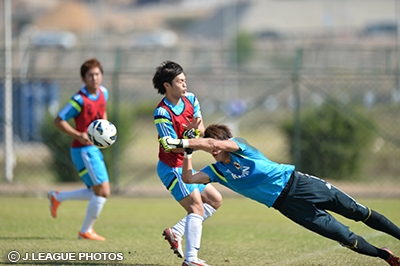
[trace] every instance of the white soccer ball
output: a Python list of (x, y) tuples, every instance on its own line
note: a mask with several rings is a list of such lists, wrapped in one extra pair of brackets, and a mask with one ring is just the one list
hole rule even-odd
[(90, 140), (92, 144), (101, 149), (107, 148), (113, 145), (115, 142), (117, 138), (117, 130), (114, 124), (107, 120), (103, 119), (97, 119), (92, 122), (88, 127), (87, 132), (89, 139)]

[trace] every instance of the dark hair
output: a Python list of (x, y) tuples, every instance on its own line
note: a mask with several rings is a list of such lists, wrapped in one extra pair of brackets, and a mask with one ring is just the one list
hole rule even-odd
[(103, 74), (103, 68), (100, 62), (95, 58), (91, 58), (91, 59), (86, 60), (82, 65), (80, 69), (80, 74), (82, 78), (84, 78), (87, 72), (91, 69), (97, 67), (99, 68), (102, 74)]
[(233, 136), (229, 127), (225, 125), (211, 124), (205, 129), (204, 138), (211, 138), (219, 140), (226, 140), (232, 138)]
[(164, 61), (160, 66), (156, 68), (156, 72), (154, 74), (152, 81), (154, 88), (157, 89), (159, 94), (163, 95), (167, 92), (163, 84), (166, 82), (172, 84), (172, 80), (177, 76), (183, 73), (184, 73), (183, 68), (177, 63), (170, 61)]

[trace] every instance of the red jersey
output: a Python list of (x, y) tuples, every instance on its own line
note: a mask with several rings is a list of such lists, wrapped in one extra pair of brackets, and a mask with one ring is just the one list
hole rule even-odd
[[(176, 133), (178, 138), (183, 138), (183, 133), (185, 129), (182, 125), (187, 123), (187, 119), (192, 120), (194, 112), (194, 108), (192, 104), (186, 97), (182, 97), (184, 104), (184, 108), (181, 114), (177, 115), (165, 104), (163, 100), (158, 104), (157, 108), (162, 107), (168, 111), (172, 120), (173, 127)], [(171, 167), (181, 167), (183, 163), (183, 153), (178, 153), (172, 152), (166, 153), (160, 145), (159, 152), (158, 156), (161, 161)]]
[[(97, 100), (92, 100), (86, 95), (80, 91), (78, 92), (81, 96), (83, 100), (82, 108), (80, 114), (74, 118), (76, 130), (80, 132), (86, 132), (88, 127), (91, 122), (97, 119), (103, 119), (106, 108), (106, 101), (103, 92), (99, 87), (99, 96)], [(81, 144), (78, 140), (74, 139), (72, 143), (72, 147), (81, 147), (86, 145)]]

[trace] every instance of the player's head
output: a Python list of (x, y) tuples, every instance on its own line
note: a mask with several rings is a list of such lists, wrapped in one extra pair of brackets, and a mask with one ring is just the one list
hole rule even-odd
[(80, 70), (81, 74), (82, 81), (86, 84), (86, 88), (90, 93), (94, 93), (98, 89), (102, 82), (103, 78), (103, 69), (101, 64), (97, 59), (93, 58), (85, 61), (82, 65)]
[(98, 67), (101, 72), (102, 75), (103, 73), (103, 68), (100, 62), (95, 58), (92, 58), (87, 60), (81, 65), (80, 72), (81, 78), (84, 79), (86, 75), (86, 74), (90, 69)]
[(233, 137), (233, 136), (229, 127), (225, 125), (213, 124), (211, 124), (205, 129), (204, 138), (211, 138), (219, 140), (227, 140)]
[(152, 80), (154, 88), (157, 90), (159, 94), (164, 95), (166, 92), (164, 85), (165, 82), (171, 84), (175, 77), (183, 73), (184, 73), (183, 69), (178, 63), (171, 61), (165, 61), (158, 67), (157, 67)]

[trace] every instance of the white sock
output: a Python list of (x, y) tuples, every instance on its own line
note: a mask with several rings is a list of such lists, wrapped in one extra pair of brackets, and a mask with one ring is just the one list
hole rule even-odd
[(211, 217), (216, 211), (216, 209), (215, 209), (210, 205), (206, 203), (203, 203), (204, 213), (203, 217), (204, 221)]
[(86, 216), (84, 222), (80, 231), (82, 233), (84, 233), (92, 229), (93, 226), (97, 218), (100, 214), (105, 203), (107, 199), (107, 198), (99, 196), (96, 196), (94, 193), (90, 200), (87, 209)]
[(198, 255), (198, 251), (200, 248), (201, 239), (202, 231), (202, 227), (203, 217), (197, 214), (193, 213), (187, 215), (185, 230), (186, 240), (186, 247), (185, 258), (189, 261), (194, 261), (196, 260)]
[(60, 202), (62, 202), (66, 200), (89, 200), (94, 194), (94, 193), (91, 189), (85, 188), (84, 189), (80, 189), (71, 191), (63, 191), (59, 192), (56, 196), (56, 199)]
[[(173, 226), (172, 229), (174, 233), (179, 239), (180, 240), (182, 239), (185, 231), (186, 219), (186, 215), (185, 217), (181, 219), (178, 223)], [(203, 203), (204, 212), (203, 221), (204, 221), (212, 216), (216, 211), (212, 206), (206, 203)]]
[(186, 216), (183, 218), (176, 224), (172, 227), (173, 233), (180, 239), (178, 240), (182, 240), (183, 236), (185, 232), (186, 218)]

